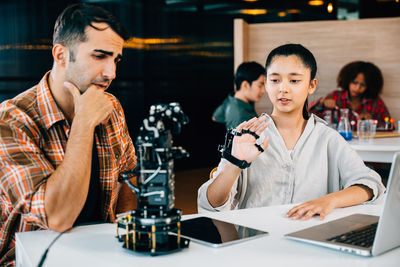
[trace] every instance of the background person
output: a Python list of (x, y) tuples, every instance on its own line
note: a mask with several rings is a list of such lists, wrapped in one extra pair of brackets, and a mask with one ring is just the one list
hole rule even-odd
[(317, 84), (315, 77), (317, 69), (315, 58), (309, 50), (298, 44), (288, 44), (276, 48), (270, 52), (266, 61), (266, 90), (273, 105), (273, 110), (270, 116), (270, 124), (262, 122), (269, 116), (267, 115), (241, 123), (235, 130), (250, 131), (266, 137), (262, 144), (263, 152), (256, 147), (256, 137), (250, 133), (234, 136), (231, 155), (238, 160), (252, 164), (243, 170), (227, 159), (221, 159), (218, 168), (213, 177), (198, 189), (198, 210), (216, 211), (295, 203), (303, 203), (294, 207), (287, 213), (287, 217), (307, 219), (318, 213), (322, 219), (335, 208), (350, 206), (374, 200), (385, 191), (378, 174), (365, 166), (362, 160), (337, 131), (327, 126), (323, 120), (313, 115), (309, 116), (307, 112), (307, 97), (315, 91)]
[[(341, 89), (331, 92), (310, 104), (309, 111), (322, 118), (324, 117), (325, 110), (332, 110), (344, 108), (350, 109), (349, 116), (349, 120), (357, 122), (357, 119), (375, 119), (378, 120), (378, 127), (383, 127), (385, 117), (391, 118), (390, 117), (389, 111), (379, 95), (382, 91), (383, 85), (383, 77), (381, 72), (377, 66), (369, 62), (355, 61), (344, 66), (340, 71), (337, 78), (337, 87)], [(354, 113), (355, 111), (358, 115), (358, 118)]]
[(238, 66), (234, 79), (236, 87), (236, 89), (233, 96), (229, 95), (223, 102), (214, 112), (212, 116), (212, 120), (221, 123), (225, 124), (226, 129), (234, 128), (242, 122), (250, 119), (257, 115), (257, 114), (254, 108), (254, 103), (259, 101), (265, 92), (265, 70), (263, 66), (256, 62), (244, 62)]
[(81, 223), (114, 221), (118, 194), (118, 176), (123, 171), (133, 169), (136, 165), (135, 150), (129, 135), (122, 107), (116, 98), (105, 91), (116, 76), (116, 65), (121, 60), (124, 41), (128, 39), (128, 35), (114, 16), (100, 7), (84, 4), (75, 4), (66, 8), (57, 19), (54, 30), (52, 54), (54, 61), (51, 71), (47, 72), (37, 85), (0, 105), (0, 238), (0, 265), (15, 265), (15, 232), (49, 229), (61, 232)]

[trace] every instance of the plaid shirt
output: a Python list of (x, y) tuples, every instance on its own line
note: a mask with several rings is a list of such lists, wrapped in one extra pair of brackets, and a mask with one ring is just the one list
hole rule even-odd
[[(357, 110), (353, 110), (358, 114), (366, 113), (371, 114), (372, 118), (378, 120), (378, 127), (383, 127), (385, 117), (391, 118), (389, 112), (386, 106), (379, 96), (376, 98), (364, 98), (359, 106)], [(355, 115), (352, 111), (349, 96), (347, 90), (335, 90), (327, 95), (326, 98), (330, 98), (336, 100), (336, 105), (340, 108), (347, 108), (350, 110), (349, 115), (349, 120), (357, 122), (357, 119)], [(325, 112), (325, 108), (321, 108), (319, 111), (316, 107), (319, 103), (321, 98), (310, 104), (309, 108), (310, 112), (311, 112), (322, 118), (323, 118)]]
[[(56, 169), (63, 161), (70, 130), (70, 126), (51, 94), (47, 81), (50, 71), (42, 79), (38, 85), (5, 102), (0, 105), (0, 207), (1, 211), (0, 224), (0, 265), (4, 264), (12, 266), (14, 261), (15, 232), (29, 231), (43, 229), (48, 229), (47, 219), (45, 211), (44, 198), (47, 180)], [(113, 221), (115, 217), (115, 209), (117, 201), (117, 187), (119, 174), (123, 171), (132, 169), (136, 167), (136, 159), (134, 147), (128, 131), (122, 107), (114, 96), (107, 94), (113, 103), (114, 109), (110, 120), (106, 126), (100, 124), (95, 131), (95, 138), (99, 159), (99, 175), (101, 190), (102, 216), (105, 221)]]

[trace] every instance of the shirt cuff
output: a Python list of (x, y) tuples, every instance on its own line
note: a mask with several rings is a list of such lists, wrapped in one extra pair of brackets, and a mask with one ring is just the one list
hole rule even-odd
[(198, 213), (213, 211), (213, 212), (227, 210), (231, 210), (230, 199), (230, 195), (228, 199), (223, 205), (217, 207), (213, 207), (210, 203), (207, 197), (207, 192), (209, 185), (213, 182), (213, 178), (205, 183), (199, 188), (198, 193)]
[(382, 183), (375, 181), (367, 179), (361, 179), (355, 182), (352, 184), (348, 186), (361, 185), (362, 185), (367, 187), (372, 190), (373, 195), (371, 199), (364, 202), (361, 204), (369, 204), (373, 202), (380, 197), (383, 193), (385, 189), (385, 188)]

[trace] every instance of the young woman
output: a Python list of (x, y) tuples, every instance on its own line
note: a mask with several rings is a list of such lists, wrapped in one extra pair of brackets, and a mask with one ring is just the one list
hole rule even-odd
[[(244, 134), (234, 137), (231, 154), (235, 158), (252, 164), (243, 170), (230, 161), (222, 159), (212, 179), (201, 186), (198, 193), (198, 201), (199, 211), (204, 210), (216, 211), (229, 209), (257, 207), (293, 203), (302, 203), (289, 210), (286, 217), (308, 219), (318, 213), (322, 219), (335, 208), (355, 205), (376, 199), (385, 189), (378, 174), (366, 167), (360, 157), (336, 131), (328, 127), (324, 121), (313, 115), (309, 116), (307, 110), (307, 97), (315, 91), (317, 84), (315, 77), (317, 69), (315, 58), (309, 50), (298, 44), (288, 44), (273, 49), (266, 60), (266, 90), (273, 105), (273, 113), (269, 116), (265, 115), (242, 123), (235, 129)], [(262, 143), (258, 142), (255, 135), (245, 133), (249, 131), (265, 137)], [(268, 118), (271, 123), (262, 123)], [(259, 144), (262, 149), (254, 145)]]
[[(384, 128), (384, 121), (385, 117), (391, 118), (389, 112), (385, 104), (379, 96), (383, 87), (383, 77), (378, 67), (369, 62), (355, 61), (344, 66), (340, 71), (337, 78), (337, 86), (341, 90), (336, 90), (310, 104), (310, 111), (320, 117), (323, 118), (325, 110), (332, 110), (342, 108), (347, 108), (354, 112), (349, 113), (350, 120), (356, 121), (357, 119), (374, 119), (378, 120), (379, 126)], [(358, 118), (355, 115), (358, 114)]]

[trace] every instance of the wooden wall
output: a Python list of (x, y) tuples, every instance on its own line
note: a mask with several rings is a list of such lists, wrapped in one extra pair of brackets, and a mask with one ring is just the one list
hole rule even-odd
[[(370, 61), (380, 68), (384, 77), (384, 87), (381, 95), (391, 114), (396, 121), (400, 120), (400, 18), (384, 18), (380, 19), (369, 19), (338, 21), (323, 21), (275, 23), (247, 24), (243, 19), (234, 19), (234, 70), (242, 61), (256, 61), (263, 65), (269, 52), (277, 46), (288, 43), (299, 43), (310, 49), (316, 58), (318, 66), (317, 76), (319, 83), (317, 91), (308, 99), (312, 101), (322, 96), (336, 88), (336, 77), (341, 67), (350, 62), (356, 60)], [(272, 107), (267, 95), (265, 94), (261, 101), (255, 105), (258, 113), (272, 111)]]

